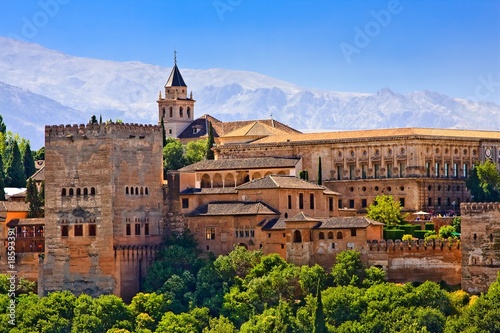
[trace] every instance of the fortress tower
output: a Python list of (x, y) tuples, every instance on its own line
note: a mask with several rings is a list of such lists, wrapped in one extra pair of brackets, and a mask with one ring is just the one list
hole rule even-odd
[(93, 296), (112, 293), (128, 300), (140, 290), (142, 279), (154, 257), (155, 249), (160, 242), (163, 231), (162, 146), (161, 127), (156, 125), (118, 124), (101, 124), (45, 126), (45, 150), (46, 154), (45, 173), (45, 257), (39, 272), (39, 294), (60, 290), (70, 290), (76, 294), (85, 293)]
[(187, 128), (194, 121), (194, 107), (195, 101), (192, 97), (192, 92), (188, 98), (187, 93), (187, 86), (177, 66), (176, 59), (176, 53), (174, 50), (174, 66), (165, 85), (164, 98), (160, 90), (159, 99), (157, 100), (159, 113), (159, 125), (163, 119), (167, 139), (168, 138), (177, 138), (181, 132)]

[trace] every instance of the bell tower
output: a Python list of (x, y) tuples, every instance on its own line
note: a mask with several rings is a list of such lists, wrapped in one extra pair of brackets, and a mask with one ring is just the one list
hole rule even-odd
[(161, 90), (157, 101), (158, 105), (159, 119), (159, 125), (163, 119), (165, 130), (165, 134), (167, 138), (177, 138), (191, 123), (194, 119), (194, 107), (195, 101), (192, 96), (192, 91), (188, 98), (187, 91), (187, 87), (177, 66), (176, 55), (177, 51), (174, 51), (174, 66), (164, 87), (164, 96), (163, 98)]

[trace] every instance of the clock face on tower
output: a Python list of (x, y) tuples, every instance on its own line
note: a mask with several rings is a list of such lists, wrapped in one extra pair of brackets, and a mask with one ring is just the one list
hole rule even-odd
[(491, 148), (487, 147), (485, 150), (485, 153), (486, 157), (491, 158)]

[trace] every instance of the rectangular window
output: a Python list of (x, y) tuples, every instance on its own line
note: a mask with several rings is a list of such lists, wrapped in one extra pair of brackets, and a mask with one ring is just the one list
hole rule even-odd
[(209, 240), (214, 240), (215, 238), (215, 227), (209, 227), (207, 228), (206, 229), (206, 239)]
[(238, 238), (239, 233), (238, 232), (236, 229), (235, 234), (235, 238)]
[(366, 208), (367, 206), (367, 199), (362, 199), (361, 202), (362, 208)]
[(342, 180), (343, 178), (343, 167), (341, 166), (337, 166), (337, 180)]
[(292, 196), (290, 195), (288, 195), (288, 209), (292, 209)]
[(355, 178), (355, 165), (349, 165), (349, 178), (350, 180), (354, 180)]
[(435, 165), (435, 176), (438, 177), (440, 176), (440, 163), (436, 162)]
[(425, 164), (426, 174), (427, 177), (430, 177), (430, 162), (426, 162)]
[(463, 165), (463, 176), (464, 178), (468, 177), (468, 165), (469, 164), (465, 163)]
[(303, 209), (304, 203), (304, 197), (303, 193), (299, 193), (299, 209)]
[(444, 175), (445, 177), (449, 177), (449, 163), (445, 163), (444, 166)]
[(432, 206), (432, 197), (428, 197), (428, 206)]
[(135, 235), (139, 235), (141, 234), (141, 230), (140, 226), (141, 228), (140, 224), (135, 224)]
[(314, 209), (314, 195), (312, 192), (310, 195), (310, 209)]
[(374, 178), (379, 178), (380, 176), (380, 166), (379, 164), (375, 164), (373, 165), (374, 169)]
[(245, 230), (245, 237), (248, 238), (249, 238), (249, 230)]
[(67, 225), (63, 225), (61, 228), (61, 236), (64, 237), (68, 237), (69, 235), (69, 227)]
[(74, 228), (74, 236), (83, 236), (83, 225), (75, 225)]
[(437, 201), (437, 205), (440, 206), (441, 206), (442, 201), (440, 196), (439, 198), (438, 196)]
[(447, 204), (447, 206), (450, 206), (451, 204), (451, 198), (448, 197), (446, 200)]
[(356, 236), (356, 229), (352, 229), (350, 230), (351, 232), (351, 236), (354, 237)]
[(400, 206), (400, 207), (404, 207), (405, 205), (405, 198), (399, 198)]
[(350, 199), (349, 202), (349, 208), (354, 208), (355, 204), (355, 203), (354, 199)]
[(338, 207), (339, 209), (343, 208), (342, 199), (339, 199), (338, 202)]
[(89, 226), (88, 232), (89, 236), (96, 236), (96, 224), (91, 224), (87, 225)]
[(144, 233), (147, 237), (149, 234), (149, 223), (145, 223), (144, 229)]
[(189, 199), (187, 198), (182, 198), (182, 208), (185, 209), (189, 208)]
[(392, 173), (393, 165), (392, 163), (388, 163), (386, 166), (386, 176), (387, 178), (391, 178), (392, 177)]
[(453, 166), (453, 177), (458, 178), (458, 163), (454, 163)]
[(255, 237), (255, 231), (254, 230), (250, 230), (250, 237), (253, 238)]
[(367, 177), (367, 165), (365, 164), (364, 163), (361, 167), (362, 179), (366, 179)]
[(130, 224), (126, 224), (126, 235), (129, 236), (131, 235), (131, 226)]
[(333, 198), (329, 197), (331, 198), (328, 198), (329, 211), (333, 211), (334, 209), (334, 207)]
[(244, 237), (244, 233), (243, 230), (240, 230), (239, 233), (239, 237), (242, 238)]
[(405, 177), (405, 174), (406, 166), (404, 162), (401, 162), (399, 165), (399, 177)]

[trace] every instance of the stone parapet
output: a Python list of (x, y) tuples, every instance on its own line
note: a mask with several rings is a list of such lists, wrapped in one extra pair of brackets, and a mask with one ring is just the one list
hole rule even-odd
[(60, 139), (63, 140), (76, 140), (80, 139), (83, 140), (95, 137), (112, 137), (125, 135), (131, 138), (135, 135), (136, 137), (141, 138), (141, 135), (147, 135), (154, 132), (161, 132), (162, 128), (158, 125), (144, 124), (116, 123), (105, 123), (101, 124), (86, 124), (49, 125), (45, 126), (45, 139), (51, 141)]
[(449, 241), (447, 240), (440, 241), (438, 240), (434, 240), (426, 241), (421, 239), (417, 241), (413, 240), (411, 242), (407, 241), (395, 240), (396, 241), (390, 240), (384, 240), (373, 242), (367, 242), (367, 252), (377, 252), (398, 253), (405, 252), (412, 253), (410, 252), (438, 251), (442, 251), (446, 250), (451, 251), (461, 251), (460, 241), (456, 240)]

